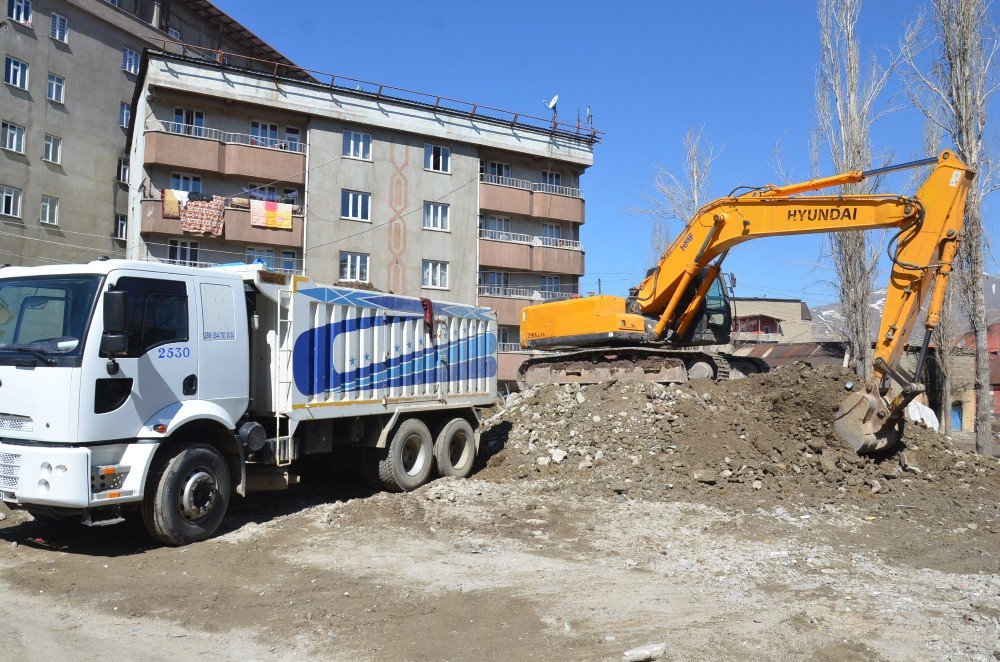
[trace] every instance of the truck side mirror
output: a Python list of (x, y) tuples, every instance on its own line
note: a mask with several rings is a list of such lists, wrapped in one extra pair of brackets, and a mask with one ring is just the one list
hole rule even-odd
[(104, 294), (103, 305), (104, 330), (101, 338), (100, 353), (109, 357), (107, 369), (109, 375), (117, 374), (118, 368), (116, 357), (127, 352), (128, 306), (128, 296), (125, 291), (111, 290)]

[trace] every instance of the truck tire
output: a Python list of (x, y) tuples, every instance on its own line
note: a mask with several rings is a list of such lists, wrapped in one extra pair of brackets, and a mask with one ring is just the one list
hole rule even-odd
[(186, 442), (167, 449), (169, 454), (160, 461), (159, 468), (150, 474), (142, 507), (143, 521), (148, 532), (155, 539), (166, 544), (179, 546), (207, 539), (215, 532), (225, 515), (229, 502), (231, 486), (228, 466), (220, 451), (206, 444)]
[(476, 452), (475, 438), (473, 429), (469, 422), (462, 418), (456, 418), (449, 421), (439, 432), (434, 444), (434, 455), (438, 472), (442, 476), (449, 477), (466, 478), (471, 474), (475, 460)]
[(411, 491), (425, 484), (430, 478), (433, 468), (433, 445), (432, 436), (426, 425), (418, 419), (410, 418), (400, 424), (386, 448), (374, 449), (368, 460), (369, 464), (368, 471), (376, 470), (379, 483), (383, 489), (394, 492)]

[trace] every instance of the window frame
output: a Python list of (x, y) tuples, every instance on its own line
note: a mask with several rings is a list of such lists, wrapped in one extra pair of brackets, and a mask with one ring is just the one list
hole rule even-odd
[[(444, 174), (451, 174), (451, 148), (447, 146), (439, 145), (431, 143), (425, 143), (424, 148), (424, 170), (428, 172), (434, 172)], [(439, 160), (441, 165), (447, 166), (442, 168), (434, 168), (435, 159)], [(435, 150), (439, 151), (435, 156)]]
[[(190, 301), (187, 281), (143, 276), (123, 276), (115, 282), (115, 288), (129, 292), (129, 327), (127, 333), (127, 350), (121, 358), (138, 359), (160, 346), (171, 344), (185, 343), (190, 341), (191, 329)], [(180, 304), (176, 312), (181, 313), (170, 316), (171, 321), (176, 322), (181, 332), (173, 337), (146, 344), (147, 328), (147, 314), (150, 299), (155, 297), (175, 299)], [(128, 286), (134, 280), (145, 294), (141, 300)], [(164, 291), (156, 291), (157, 287), (163, 288)]]
[[(200, 244), (197, 240), (170, 238), (167, 245), (168, 249), (168, 253), (167, 260), (169, 264), (174, 264), (180, 266), (198, 266), (200, 263)], [(172, 251), (176, 257), (170, 257)], [(185, 257), (180, 257), (183, 250)]]
[(561, 288), (562, 284), (561, 277), (557, 275), (543, 275), (540, 276), (540, 291), (548, 293), (561, 293)]
[[(302, 132), (300, 128), (295, 126), (285, 126), (284, 131), (284, 138), (279, 148), (291, 151), (298, 152), (300, 144), (302, 146)], [(295, 146), (294, 150), (292, 147), (293, 143)]]
[(247, 264), (253, 264), (258, 259), (262, 259), (267, 269), (274, 269), (276, 254), (274, 247), (264, 247), (249, 245), (244, 248), (245, 260)]
[[(28, 62), (24, 61), (5, 53), (4, 79), (4, 83), (12, 87), (26, 91), (28, 89), (30, 72), (30, 66)], [(15, 64), (16, 66), (18, 82), (12, 82), (10, 74), (15, 70)]]
[(128, 158), (120, 156), (118, 159), (118, 163), (116, 175), (116, 181), (121, 184), (127, 184), (130, 171)]
[(167, 33), (170, 38), (176, 41), (181, 41), (181, 34), (179, 30), (173, 27), (167, 25)]
[(120, 105), (119, 122), (119, 127), (126, 129), (130, 128), (132, 119), (132, 107), (130, 103), (122, 101)]
[[(27, 132), (26, 127), (15, 123), (9, 120), (3, 120), (0, 124), (0, 136), (2, 136), (2, 145), (0, 148), (6, 151), (23, 155), (25, 154)], [(9, 138), (13, 135), (13, 146), (9, 142)]]
[[(49, 37), (63, 43), (68, 43), (68, 18), (53, 11), (50, 16), (50, 28)], [(61, 35), (61, 38), (59, 30), (60, 26), (62, 30)]]
[[(115, 213), (114, 216), (114, 226), (113, 239), (121, 241), (127, 241), (128, 216), (124, 214)], [(118, 232), (120, 227), (123, 232)]]
[(272, 184), (249, 182), (247, 185), (247, 195), (249, 199), (254, 200), (271, 201), (278, 202), (277, 187)]
[[(561, 171), (545, 170), (541, 170), (541, 183), (550, 186), (562, 186), (561, 181)], [(557, 181), (551, 181), (554, 177)]]
[[(23, 190), (19, 188), (7, 185), (0, 184), (0, 216), (4, 216), (21, 219), (23, 195)], [(11, 200), (11, 211), (7, 211), (7, 200)]]
[(450, 289), (450, 265), (449, 261), (425, 259), (422, 262), (421, 274), (422, 272), (422, 289), (446, 290)]
[[(200, 175), (183, 172), (171, 172), (170, 186), (171, 190), (178, 190), (190, 193), (202, 193), (202, 179)], [(175, 178), (177, 184), (182, 186), (186, 182), (190, 188), (178, 188), (175, 184)], [(194, 187), (197, 183), (197, 188)]]
[[(371, 223), (371, 202), (372, 194), (367, 192), (341, 188), (341, 219)], [(351, 215), (352, 210), (356, 207), (359, 215), (355, 216)]]
[[(28, 27), (32, 27), (32, 15), (33, 13), (32, 0), (8, 0), (7, 18), (17, 23)], [(21, 18), (15, 16), (15, 13), (21, 13)], [(17, 12), (19, 5), (21, 11)]]
[[(53, 134), (45, 133), (43, 141), (43, 151), (42, 160), (54, 164), (61, 164), (61, 154), (62, 138)], [(49, 153), (50, 151), (54, 151), (55, 158), (48, 158), (54, 155)], [(49, 149), (52, 145), (52, 150)]]
[[(175, 132), (185, 135), (192, 135), (196, 137), (201, 137), (204, 133), (204, 111), (197, 109), (174, 106), (174, 125), (180, 125), (183, 129)], [(191, 117), (191, 122), (186, 122), (188, 113)], [(179, 116), (181, 121), (177, 120)]]
[[(59, 226), (59, 199), (53, 196), (41, 194), (40, 205), (39, 223), (46, 225)], [(51, 212), (52, 221), (45, 219), (46, 211)]]
[[(342, 156), (350, 159), (369, 162), (373, 162), (372, 151), (373, 138), (371, 133), (345, 128), (342, 133), (343, 142), (342, 147)], [(360, 155), (354, 155), (355, 147), (359, 147)], [(366, 148), (367, 146), (367, 156), (365, 156)], [(360, 142), (356, 137), (360, 136)]]
[[(280, 269), (283, 271), (294, 272), (298, 271), (297, 263), (299, 258), (298, 259), (297, 251), (288, 249), (280, 249), (280, 256), (276, 256), (276, 261), (280, 262)], [(289, 264), (289, 259), (291, 266), (285, 266)]]
[[(46, 89), (46, 99), (60, 104), (65, 104), (65, 77), (60, 76), (52, 72), (48, 72), (48, 75)], [(54, 79), (55, 79), (58, 91), (58, 98), (52, 96), (52, 94)]]
[(450, 232), (450, 204), (430, 201), (424, 201), (423, 229), (431, 231), (442, 232)]
[[(281, 134), (280, 127), (277, 123), (261, 120), (250, 120), (250, 130), (249, 134), (251, 138), (261, 142), (259, 144), (251, 145), (271, 148), (277, 148), (281, 141)], [(261, 129), (266, 127), (268, 130), (268, 136), (261, 135)], [(270, 128), (274, 129), (274, 136), (270, 137)], [(256, 129), (257, 133), (254, 133), (255, 129), (254, 124), (257, 125)]]
[[(141, 53), (133, 50), (129, 46), (124, 46), (122, 54), (122, 71), (131, 75), (138, 75), (141, 63)], [(134, 71), (132, 67), (134, 64)]]
[[(370, 283), (370, 254), (354, 251), (340, 251), (338, 258), (338, 282)], [(346, 267), (346, 277), (345, 274), (345, 265)]]

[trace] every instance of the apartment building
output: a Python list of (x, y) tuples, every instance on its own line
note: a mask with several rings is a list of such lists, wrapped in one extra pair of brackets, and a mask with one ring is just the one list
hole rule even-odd
[(125, 147), (134, 115), (132, 102), (143, 49), (153, 45), (197, 58), (214, 57), (219, 48), (228, 51), (231, 65), (259, 67), (258, 59), (288, 63), (284, 57), (209, 2), (193, 0), (2, 0), (6, 12), (0, 32), (0, 56), (5, 61), (0, 93), (0, 263), (29, 265), (86, 261), (105, 255), (123, 254), (126, 239), (129, 165)]
[(597, 132), (456, 100), (315, 72), (311, 81), (290, 76), (290, 66), (265, 74), (226, 64), (224, 54), (211, 61), (151, 50), (143, 58), (135, 100), (137, 118), (131, 134), (127, 253), (130, 257), (195, 264), (261, 261), (276, 269), (302, 272), (319, 281), (369, 287), (383, 291), (490, 306), (497, 310), (501, 332), (501, 379), (511, 379), (523, 356), (518, 345), (520, 309), (529, 303), (576, 295), (585, 264), (579, 229), (585, 218), (579, 178), (592, 163)]

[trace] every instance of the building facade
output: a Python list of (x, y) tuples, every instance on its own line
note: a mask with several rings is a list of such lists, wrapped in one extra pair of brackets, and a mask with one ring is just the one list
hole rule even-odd
[(751, 346), (758, 343), (807, 343), (813, 341), (813, 316), (806, 302), (796, 299), (782, 299), (759, 297), (734, 297), (731, 301), (733, 323), (732, 342), (738, 354), (742, 346)]
[[(361, 81), (331, 78), (312, 71), (315, 81), (253, 71), (219, 61), (211, 62), (166, 52), (149, 52), (143, 60), (135, 101), (137, 120), (131, 134), (127, 256), (195, 264), (262, 261), (273, 268), (305, 273), (314, 280), (492, 307), (498, 311), (501, 348), (500, 379), (511, 379), (523, 356), (519, 347), (520, 310), (529, 303), (576, 295), (585, 262), (579, 233), (585, 217), (579, 178), (592, 163), (596, 132), (568, 129), (503, 111)], [(197, 214), (209, 206), (212, 226), (209, 232), (173, 207), (177, 198), (197, 201)]]
[(4, 82), (0, 91), (0, 262), (22, 265), (88, 261), (104, 255), (122, 255), (125, 245), (129, 165), (126, 150), (129, 127), (135, 115), (132, 104), (143, 49), (152, 46), (201, 58), (214, 58), (220, 48), (231, 54), (232, 65), (259, 67), (258, 58), (292, 64), (272, 48), (206, 0), (5, 0), (5, 28), (0, 30), (0, 56), (4, 61)]

